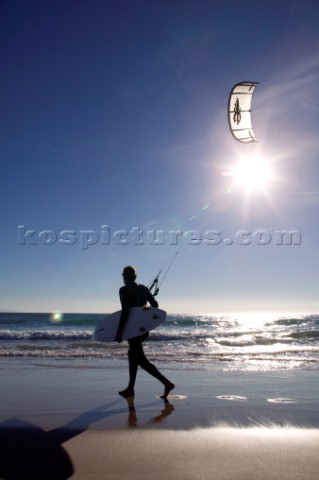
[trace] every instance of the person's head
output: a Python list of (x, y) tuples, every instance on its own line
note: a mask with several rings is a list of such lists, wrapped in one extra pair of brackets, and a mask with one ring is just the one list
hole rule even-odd
[(136, 278), (136, 270), (134, 266), (130, 265), (125, 267), (124, 267), (122, 275), (123, 277), (124, 283), (130, 282), (134, 282)]

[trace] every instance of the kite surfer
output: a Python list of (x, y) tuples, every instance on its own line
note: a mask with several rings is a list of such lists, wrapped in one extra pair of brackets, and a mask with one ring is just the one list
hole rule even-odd
[[(122, 308), (122, 312), (115, 339), (119, 344), (122, 340), (122, 332), (129, 315), (129, 309), (132, 307), (144, 306), (149, 302), (151, 306), (158, 308), (158, 303), (145, 285), (139, 285), (135, 282), (136, 278), (136, 269), (132, 266), (128, 266), (124, 268), (122, 275), (123, 276), (124, 286), (120, 288), (119, 293)], [(128, 340), (129, 346), (128, 354), (129, 366), (129, 382), (127, 388), (118, 393), (125, 398), (131, 397), (135, 394), (134, 389), (138, 367), (138, 365), (151, 375), (159, 380), (164, 386), (164, 394), (161, 396), (165, 401), (170, 391), (176, 386), (159, 372), (159, 371), (146, 357), (143, 348), (142, 342), (148, 337), (148, 333), (132, 338)]]

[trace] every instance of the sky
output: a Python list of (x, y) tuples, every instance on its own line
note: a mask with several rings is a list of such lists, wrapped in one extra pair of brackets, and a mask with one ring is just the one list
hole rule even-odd
[[(0, 4), (0, 84), (0, 167), (1, 251), (0, 310), (39, 312), (110, 312), (119, 308), (118, 290), (122, 283), (121, 271), (126, 264), (136, 265), (139, 282), (148, 285), (162, 268), (164, 279), (158, 296), (159, 306), (172, 313), (281, 312), (318, 312), (319, 164), (319, 55), (319, 2), (310, 0), (227, 1), (203, 0), (107, 0), (29, 0), (2, 0)], [(228, 96), (234, 84), (243, 81), (259, 82), (252, 99), (252, 123), (258, 142), (243, 144), (234, 139), (229, 130), (227, 116)], [(294, 232), (290, 240), (279, 242), (282, 231)], [(251, 166), (249, 173), (238, 173), (245, 161)], [(250, 176), (257, 164), (265, 168), (257, 176)]]

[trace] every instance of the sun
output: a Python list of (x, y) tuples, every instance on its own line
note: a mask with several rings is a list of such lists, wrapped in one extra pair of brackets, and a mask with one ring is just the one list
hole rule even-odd
[(264, 192), (271, 182), (273, 177), (270, 164), (258, 154), (253, 156), (245, 157), (240, 158), (239, 162), (229, 172), (225, 172), (226, 176), (231, 176), (235, 179), (232, 185), (232, 189), (235, 187), (239, 187), (243, 189), (248, 193), (254, 192)]
[(254, 157), (241, 159), (241, 160), (234, 170), (235, 182), (237, 185), (242, 186), (245, 190), (249, 191), (256, 190), (260, 191), (265, 189), (269, 183), (271, 179), (271, 173), (269, 164), (259, 156)]

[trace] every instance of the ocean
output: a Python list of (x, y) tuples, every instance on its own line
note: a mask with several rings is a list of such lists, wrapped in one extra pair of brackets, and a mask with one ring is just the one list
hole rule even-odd
[[(260, 372), (287, 370), (316, 370), (319, 365), (319, 315), (246, 314), (218, 315), (168, 315), (166, 322), (152, 332), (143, 346), (149, 360), (179, 369), (201, 369), (210, 370)], [(116, 364), (127, 365), (127, 342), (118, 343), (103, 343), (95, 342), (92, 337), (96, 324), (106, 315), (100, 314), (4, 313), (0, 313), (0, 358), (19, 358), (31, 365), (38, 364), (49, 367), (58, 364), (69, 364), (73, 367), (87, 365), (93, 367), (100, 367), (105, 359), (114, 360)]]

